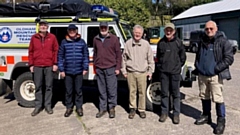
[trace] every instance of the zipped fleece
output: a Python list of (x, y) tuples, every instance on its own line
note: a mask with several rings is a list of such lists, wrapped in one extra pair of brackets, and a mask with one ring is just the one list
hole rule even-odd
[(50, 34), (52, 33), (47, 33), (45, 37), (42, 37), (39, 33), (32, 35), (29, 47), (28, 55), (29, 61), (29, 66), (46, 67), (57, 65), (57, 60), (58, 46), (58, 42), (55, 36), (56, 35)]
[(121, 55), (121, 51), (120, 47), (121, 47), (118, 37), (109, 33), (109, 35), (102, 41), (99, 36), (99, 35), (96, 36), (93, 41), (94, 53), (93, 57), (94, 61), (94, 65), (98, 68), (105, 69), (113, 67), (116, 67), (116, 70), (120, 70), (121, 66), (122, 57)]
[(186, 55), (184, 46), (181, 40), (176, 37), (175, 36), (172, 40), (168, 41), (168, 39), (164, 36), (159, 42), (157, 46), (157, 57), (159, 66), (158, 67), (159, 71), (162, 72), (173, 74), (180, 74), (181, 72), (181, 68), (184, 64), (186, 60)]

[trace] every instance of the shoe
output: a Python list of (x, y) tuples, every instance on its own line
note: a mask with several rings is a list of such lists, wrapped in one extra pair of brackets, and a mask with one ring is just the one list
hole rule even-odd
[(79, 117), (83, 116), (83, 109), (81, 108), (76, 110), (78, 116), (81, 116)]
[(225, 123), (226, 121), (224, 117), (218, 117), (217, 120), (217, 125), (213, 132), (215, 134), (223, 134), (225, 129)]
[(179, 124), (180, 122), (180, 117), (178, 116), (174, 116), (173, 119), (173, 124)]
[(35, 116), (41, 112), (43, 110), (40, 108), (35, 108), (33, 112), (32, 111), (31, 116)]
[(131, 108), (130, 111), (128, 118), (131, 119), (133, 119), (135, 115), (136, 112), (135, 109)]
[(160, 119), (159, 117), (159, 122), (165, 122), (168, 116), (167, 114), (161, 114)]
[(100, 118), (108, 111), (100, 111), (96, 114), (96, 118)]
[(212, 123), (211, 116), (212, 115), (201, 115), (200, 118), (197, 119), (194, 124), (199, 125), (207, 124), (211, 124)]
[(49, 114), (53, 114), (53, 111), (51, 107), (45, 107), (45, 111)]
[(64, 117), (68, 117), (72, 114), (73, 110), (72, 108), (68, 108), (65, 113), (64, 116)]
[(113, 107), (111, 110), (110, 108), (109, 114), (109, 118), (115, 118), (115, 109)]
[(139, 112), (139, 114), (140, 118), (145, 119), (146, 117), (146, 113), (144, 112)]

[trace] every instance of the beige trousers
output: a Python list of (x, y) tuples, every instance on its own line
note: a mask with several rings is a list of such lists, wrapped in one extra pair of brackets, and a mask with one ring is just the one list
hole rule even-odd
[[(146, 89), (147, 81), (147, 77), (146, 73), (136, 73), (132, 72), (134, 73), (129, 73), (127, 74), (127, 78), (129, 90), (129, 107), (131, 108), (138, 109), (139, 112), (144, 112), (146, 107)], [(137, 91), (138, 93), (138, 108), (136, 104), (137, 102)]]
[(218, 75), (213, 76), (211, 77), (199, 75), (198, 78), (199, 88), (200, 92), (199, 97), (200, 95), (201, 99), (207, 100), (205, 99), (211, 99), (212, 97), (212, 101), (218, 103), (223, 103), (223, 80), (221, 80), (218, 76)]

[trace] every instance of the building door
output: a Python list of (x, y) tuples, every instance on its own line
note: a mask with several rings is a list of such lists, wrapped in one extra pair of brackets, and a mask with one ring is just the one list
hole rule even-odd
[(218, 28), (219, 30), (224, 32), (228, 39), (230, 39), (237, 40), (239, 44), (240, 40), (240, 35), (239, 31), (240, 31), (239, 25), (240, 21), (239, 18), (225, 18), (227, 19), (222, 19), (217, 21), (218, 25)]

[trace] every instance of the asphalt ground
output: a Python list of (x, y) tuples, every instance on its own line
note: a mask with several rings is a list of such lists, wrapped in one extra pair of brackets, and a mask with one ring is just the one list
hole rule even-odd
[[(74, 112), (70, 117), (66, 118), (64, 117), (65, 107), (62, 102), (62, 91), (54, 91), (55, 97), (57, 101), (54, 107), (54, 114), (49, 115), (44, 111), (34, 117), (30, 116), (34, 108), (26, 108), (19, 106), (12, 93), (4, 96), (0, 97), (0, 135), (211, 135), (216, 124), (198, 126), (193, 124), (195, 120), (201, 113), (201, 103), (198, 97), (198, 85), (195, 81), (192, 88), (181, 88), (181, 96), (182, 94), (181, 106), (180, 125), (173, 125), (170, 117), (165, 123), (158, 122), (159, 117), (157, 113), (147, 111), (147, 119), (141, 119), (137, 114), (132, 120), (128, 119), (127, 107), (128, 101), (128, 94), (127, 89), (125, 86), (119, 91), (118, 102), (119, 104), (116, 108), (116, 119), (109, 119), (107, 114), (98, 120), (95, 116), (98, 111), (97, 107), (98, 99), (97, 91), (95, 86), (84, 87), (84, 103), (83, 107), (84, 111), (84, 116), (80, 118)], [(227, 111), (226, 119), (227, 121), (224, 135), (240, 135), (240, 112), (239, 101), (240, 92), (239, 88), (240, 72), (240, 53), (235, 54), (235, 63), (231, 66), (232, 80), (224, 82), (224, 98), (226, 106), (226, 113)], [(187, 53), (188, 63), (192, 65), (195, 57), (193, 53)], [(215, 106), (212, 102), (212, 112), (213, 122), (216, 123)]]

